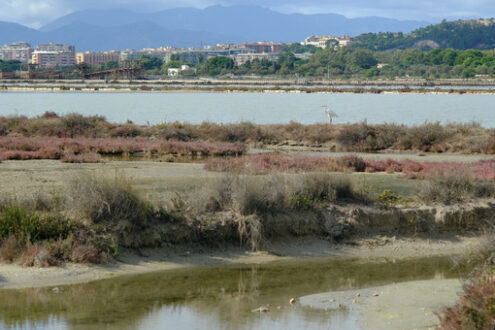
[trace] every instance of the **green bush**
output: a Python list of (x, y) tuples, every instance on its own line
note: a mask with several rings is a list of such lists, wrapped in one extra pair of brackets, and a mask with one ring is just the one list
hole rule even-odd
[(65, 219), (60, 216), (48, 214), (46, 215), (40, 215), (33, 213), (30, 214), (26, 209), (16, 205), (11, 205), (4, 208), (0, 216), (0, 238), (6, 238), (13, 236), (34, 242), (43, 240), (65, 238), (73, 231), (77, 228), (77, 223)]

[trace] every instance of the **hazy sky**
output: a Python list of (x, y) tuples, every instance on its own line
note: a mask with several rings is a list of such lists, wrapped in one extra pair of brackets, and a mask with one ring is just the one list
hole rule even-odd
[(175, 7), (183, 7), (187, 6), (201, 8), (217, 4), (225, 5), (248, 4), (264, 6), (285, 13), (335, 13), (342, 14), (348, 17), (377, 16), (389, 17), (401, 19), (426, 20), (433, 22), (443, 19), (491, 17), (495, 17), (495, 0), (325, 0), (257, 0), (253, 1), (241, 0), (76, 0), (0, 0), (0, 20), (15, 22), (34, 27), (38, 27), (56, 18), (74, 11), (89, 9), (105, 9), (116, 8), (143, 11), (153, 11)]

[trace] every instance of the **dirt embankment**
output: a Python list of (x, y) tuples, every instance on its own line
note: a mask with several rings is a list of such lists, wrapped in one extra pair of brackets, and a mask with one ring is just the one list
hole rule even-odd
[[(122, 243), (129, 246), (154, 247), (169, 245), (199, 244), (208, 246), (219, 247), (248, 240), (253, 227), (257, 228), (256, 236), (260, 240), (258, 245), (262, 250), (265, 244), (275, 240), (305, 237), (325, 239), (336, 243), (372, 238), (378, 235), (393, 238), (407, 237), (434, 238), (440, 235), (469, 235), (490, 229), (495, 223), (495, 200), (442, 206), (395, 207), (382, 209), (374, 206), (352, 205), (338, 205), (317, 209), (288, 213), (268, 214), (261, 217), (241, 217), (228, 212), (207, 216), (197, 221), (169, 222), (159, 222), (152, 224), (145, 230), (122, 237)], [(243, 232), (240, 226), (246, 228)]]
[(247, 248), (239, 247), (239, 241), (246, 238), (239, 237), (239, 220), (228, 213), (220, 214), (209, 222), (187, 223), (155, 223), (143, 232), (123, 237), (123, 243), (127, 240), (142, 247), (137, 250), (123, 249), (115, 262), (102, 265), (83, 265), (67, 264), (63, 266), (38, 269), (11, 265), (0, 265), (0, 288), (16, 288), (72, 284), (123, 275), (194, 266), (230, 263), (240, 263), (257, 264), (287, 258), (316, 257), (382, 257), (398, 259), (412, 257), (443, 255), (456, 255), (482, 250), (487, 240), (479, 235), (495, 224), (495, 200), (447, 206), (417, 207), (413, 208), (399, 207), (387, 209), (357, 205), (337, 205), (316, 210), (268, 216), (263, 219), (261, 231), (262, 244), (259, 252), (249, 252)]

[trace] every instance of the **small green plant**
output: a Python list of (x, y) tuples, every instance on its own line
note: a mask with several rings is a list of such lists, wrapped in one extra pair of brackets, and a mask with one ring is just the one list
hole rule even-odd
[(291, 205), (292, 205), (294, 209), (301, 210), (306, 210), (310, 209), (314, 206), (316, 201), (312, 198), (311, 197), (301, 193), (296, 193), (298, 194), (293, 194), (291, 198)]
[(112, 252), (113, 256), (117, 257), (118, 256), (120, 255), (120, 252), (118, 243), (114, 240), (112, 240), (112, 242), (110, 246), (110, 248)]
[(388, 206), (399, 203), (404, 202), (404, 198), (402, 195), (393, 193), (391, 190), (385, 190), (377, 196), (377, 199), (380, 204), (384, 206)]

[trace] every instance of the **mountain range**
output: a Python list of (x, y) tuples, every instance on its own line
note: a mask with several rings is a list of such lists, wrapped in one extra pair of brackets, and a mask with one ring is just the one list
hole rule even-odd
[(195, 47), (205, 44), (257, 41), (265, 41), (288, 42), (301, 41), (308, 36), (316, 34), (331, 35), (347, 35), (354, 36), (368, 32), (409, 32), (428, 23), (420, 21), (401, 21), (393, 19), (377, 17), (349, 18), (335, 14), (282, 14), (266, 8), (255, 6), (213, 6), (204, 9), (186, 8), (177, 8), (151, 13), (139, 13), (122, 10), (91, 10), (75, 12), (59, 18), (36, 30), (14, 23), (0, 22), (0, 43), (8, 43), (16, 41), (25, 41), (34, 45), (49, 42), (65, 43), (75, 45), (79, 51), (91, 50), (95, 51), (114, 49), (139, 49), (149, 47), (171, 46), (180, 47)]

